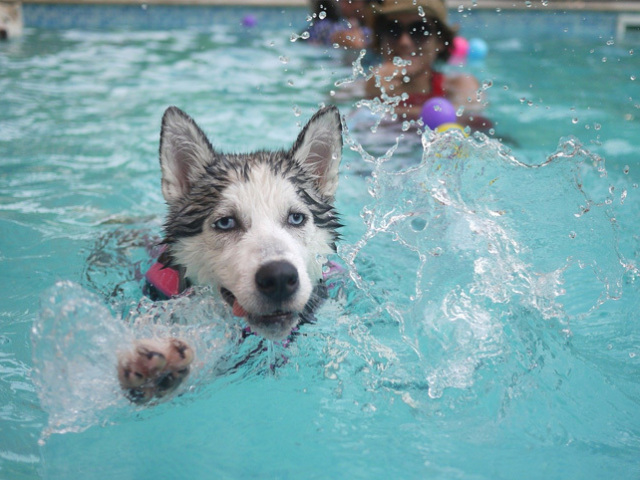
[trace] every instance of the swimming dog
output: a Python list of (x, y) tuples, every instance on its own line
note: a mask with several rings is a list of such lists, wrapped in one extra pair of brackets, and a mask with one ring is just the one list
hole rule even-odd
[[(154, 273), (146, 275), (152, 283), (164, 275), (173, 283), (168, 289), (156, 284), (166, 295), (177, 294), (190, 284), (211, 285), (230, 306), (235, 316), (244, 317), (251, 331), (270, 340), (285, 339), (304, 315), (312, 310), (319, 302), (325, 256), (335, 251), (340, 224), (334, 206), (342, 148), (342, 127), (337, 107), (322, 107), (302, 129), (291, 149), (274, 151), (263, 150), (248, 154), (228, 154), (217, 152), (194, 120), (176, 107), (167, 108), (162, 120), (160, 150), (163, 195), (169, 207), (164, 227), (164, 251)], [(145, 340), (138, 342), (133, 351), (119, 357), (118, 374), (121, 385), (131, 400), (143, 402), (172, 390), (188, 375), (194, 352), (183, 340), (171, 338), (163, 340)]]

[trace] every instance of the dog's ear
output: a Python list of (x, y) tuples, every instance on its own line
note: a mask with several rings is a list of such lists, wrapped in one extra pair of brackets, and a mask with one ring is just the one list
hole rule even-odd
[(315, 176), (320, 193), (327, 198), (333, 199), (338, 185), (338, 174), (342, 151), (342, 128), (339, 111), (335, 106), (328, 106), (321, 109), (312, 117), (300, 133), (291, 150), (294, 160)]
[(210, 164), (215, 155), (212, 147), (206, 136), (191, 117), (176, 107), (170, 107), (165, 111), (162, 122), (160, 145), (160, 161), (162, 173), (162, 192), (166, 201), (171, 204), (188, 193), (192, 185), (205, 170), (206, 165)]

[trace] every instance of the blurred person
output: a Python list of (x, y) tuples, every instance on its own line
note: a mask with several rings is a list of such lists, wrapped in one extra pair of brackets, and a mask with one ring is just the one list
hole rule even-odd
[(385, 0), (374, 8), (373, 36), (375, 48), (381, 56), (381, 64), (373, 68), (373, 74), (367, 81), (365, 88), (366, 98), (405, 96), (394, 109), (400, 120), (416, 120), (420, 117), (423, 104), (433, 97), (444, 97), (459, 111), (462, 106), (465, 112), (458, 118), (458, 123), (477, 129), (489, 128), (490, 121), (478, 114), (483, 110), (482, 97), (478, 94), (480, 85), (477, 79), (469, 74), (459, 74), (446, 75), (439, 70), (440, 66), (448, 60), (456, 31), (447, 23), (447, 10), (443, 0)]
[(369, 46), (372, 38), (371, 29), (366, 26), (368, 0), (311, 0), (313, 19), (308, 31), (310, 36), (309, 41), (314, 44), (327, 45), (338, 45), (343, 48), (360, 50)]

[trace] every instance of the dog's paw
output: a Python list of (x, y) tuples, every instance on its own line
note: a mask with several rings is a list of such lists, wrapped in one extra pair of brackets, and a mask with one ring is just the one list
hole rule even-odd
[(118, 363), (118, 377), (122, 388), (129, 399), (135, 403), (144, 403), (156, 397), (161, 397), (173, 391), (188, 376), (194, 356), (192, 348), (184, 341), (174, 338), (158, 340), (147, 339), (136, 342), (133, 351), (120, 355)]

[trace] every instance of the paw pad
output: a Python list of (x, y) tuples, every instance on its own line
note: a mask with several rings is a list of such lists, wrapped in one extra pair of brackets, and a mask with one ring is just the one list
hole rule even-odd
[(174, 338), (164, 340), (142, 340), (137, 342), (133, 350), (120, 356), (118, 364), (118, 376), (120, 384), (128, 398), (135, 403), (144, 403), (155, 397), (161, 397), (173, 391), (188, 376), (194, 356), (193, 349), (184, 341)]

